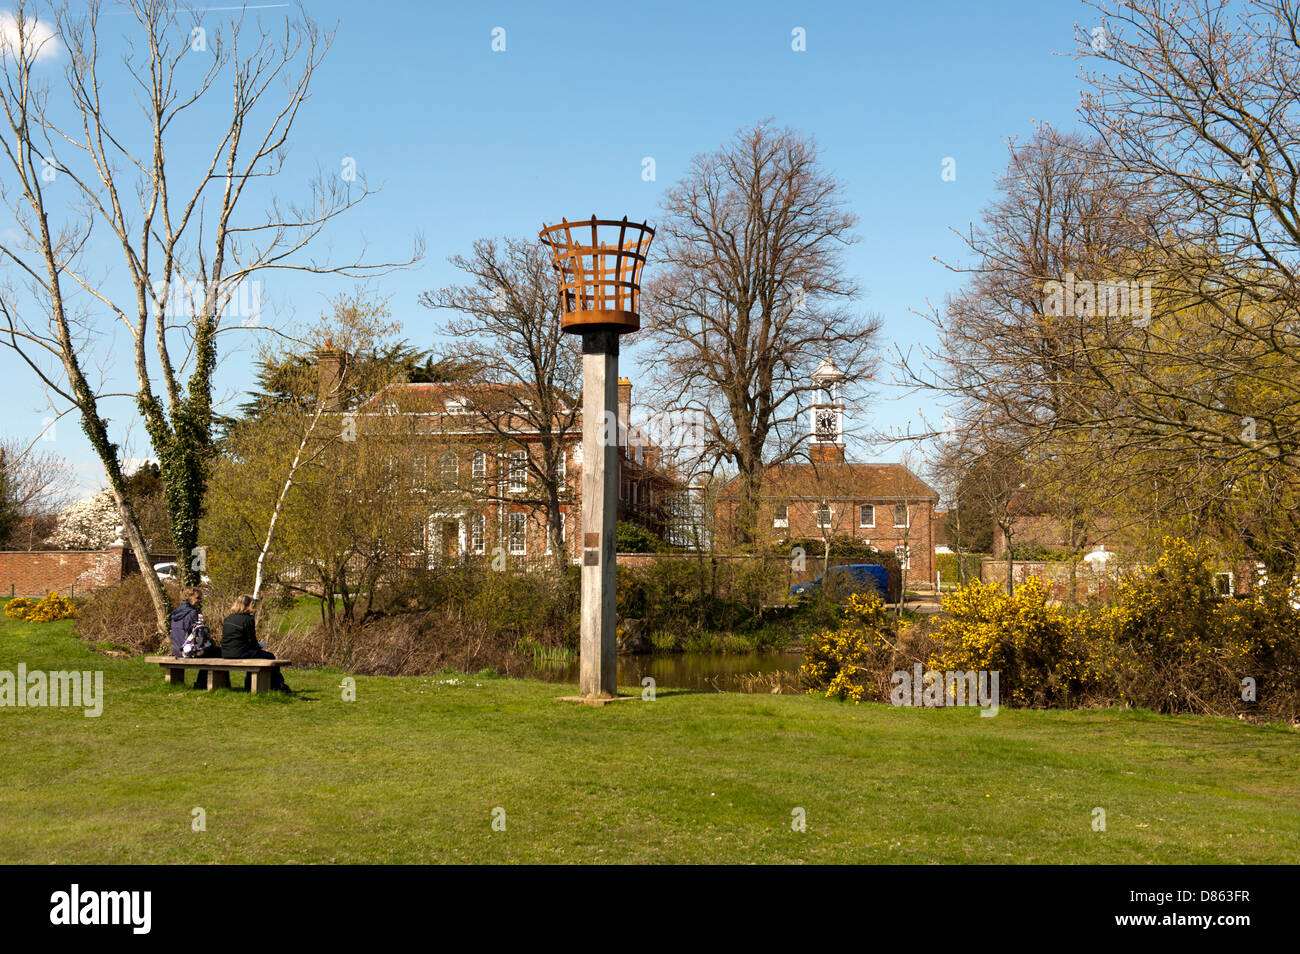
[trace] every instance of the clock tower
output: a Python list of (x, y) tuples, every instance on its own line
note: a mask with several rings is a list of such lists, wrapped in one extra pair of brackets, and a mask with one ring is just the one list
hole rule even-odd
[(814, 463), (839, 463), (845, 460), (843, 429), (844, 408), (840, 392), (843, 375), (829, 358), (824, 359), (812, 376), (814, 388), (809, 410), (810, 416), (810, 460)]

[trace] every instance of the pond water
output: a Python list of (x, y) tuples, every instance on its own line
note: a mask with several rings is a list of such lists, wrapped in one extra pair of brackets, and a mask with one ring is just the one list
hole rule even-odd
[[(644, 677), (652, 677), (657, 687), (729, 692), (755, 691), (741, 678), (755, 674), (789, 674), (790, 679), (795, 679), (803, 656), (799, 653), (763, 652), (743, 653), (699, 653), (618, 655), (618, 685), (629, 687), (640, 686)], [(537, 666), (531, 674), (546, 681), (576, 683), (579, 679), (579, 661), (575, 658), (572, 662)], [(770, 692), (770, 685), (756, 691)]]

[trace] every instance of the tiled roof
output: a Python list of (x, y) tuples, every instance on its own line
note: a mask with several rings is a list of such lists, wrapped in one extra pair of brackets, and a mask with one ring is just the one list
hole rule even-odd
[[(871, 464), (849, 463), (788, 463), (767, 468), (762, 490), (763, 497), (788, 498), (849, 498), (938, 500), (939, 496), (936, 491), (900, 463)], [(738, 485), (738, 478), (734, 478), (723, 487), (722, 494), (734, 493)]]

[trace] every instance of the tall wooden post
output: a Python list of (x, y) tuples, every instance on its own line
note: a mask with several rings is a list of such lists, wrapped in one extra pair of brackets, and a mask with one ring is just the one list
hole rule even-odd
[[(592, 218), (588, 221), (543, 227), (539, 238), (552, 249), (552, 263), (558, 275), (563, 330), (583, 337), (583, 421), (580, 680), (581, 698), (594, 702), (617, 696), (616, 583), (616, 545), (619, 425), (617, 401), (619, 336), (639, 329), (638, 307), (640, 275), (654, 230), (643, 224)], [(581, 234), (590, 227), (589, 241)]]
[(581, 592), (582, 604), (580, 656), (580, 693), (586, 697), (611, 697), (616, 695), (616, 545), (618, 458), (617, 390), (619, 341), (616, 331), (602, 331), (583, 334), (583, 390), (582, 551)]

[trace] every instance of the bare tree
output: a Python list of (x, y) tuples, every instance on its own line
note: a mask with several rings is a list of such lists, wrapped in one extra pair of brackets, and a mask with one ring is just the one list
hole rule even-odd
[[(1279, 503), (1295, 499), (1300, 448), (1300, 336), (1296, 316), (1300, 298), (1300, 174), (1294, 153), (1300, 126), (1300, 5), (1290, 0), (1222, 4), (1185, 0), (1137, 0), (1096, 5), (1103, 18), (1104, 42), (1081, 44), (1089, 88), (1082, 101), (1083, 118), (1098, 134), (1105, 166), (1137, 181), (1173, 213), (1150, 238), (1160, 270), (1155, 316), (1140, 329), (1126, 322), (1107, 323), (1100, 347), (1090, 350), (1091, 404), (1105, 408), (1112, 443), (1140, 469), (1197, 472), (1206, 478), (1188, 502), (1198, 510), (1240, 512), (1243, 487)], [(1300, 556), (1300, 525), (1293, 506), (1274, 507), (1271, 526), (1261, 511), (1239, 523), (1243, 538), (1276, 577), (1288, 581)]]
[(991, 515), (974, 507), (972, 503), (972, 489), (964, 445), (959, 432), (951, 431), (942, 434), (934, 444), (931, 465), (932, 477), (947, 505), (947, 514), (944, 528), (955, 552), (957, 564), (957, 583), (963, 587), (967, 582), (966, 555), (977, 551), (976, 540), (991, 523)]
[[(581, 428), (581, 353), (579, 337), (561, 332), (561, 312), (549, 257), (535, 240), (509, 239), (476, 241), (470, 256), (453, 256), (452, 263), (471, 280), (468, 284), (424, 292), (419, 299), (424, 306), (454, 313), (442, 329), (452, 340), (443, 354), (477, 369), (480, 380), (462, 409), (467, 419), (495, 436), (506, 450), (506, 467), (497, 480), (485, 482), (480, 489), (484, 498), (524, 505), (544, 516), (552, 552), (559, 565), (566, 561), (560, 504), (570, 501), (565, 453)], [(522, 489), (510, 481), (511, 454), (519, 456), (527, 476)]]
[(998, 184), (1000, 196), (983, 211), (980, 224), (959, 235), (975, 260), (967, 265), (949, 264), (950, 270), (968, 276), (964, 286), (927, 315), (938, 333), (939, 346), (923, 352), (926, 366), (917, 366), (908, 354), (897, 355), (906, 381), (948, 397), (958, 427), (998, 430), (1002, 441), (1013, 429), (1025, 437), (1027, 448), (1070, 418), (1078, 390), (1078, 379), (1091, 333), (1092, 309), (1051, 309), (1047, 283), (1099, 278), (1098, 271), (1130, 265), (1134, 248), (1141, 245), (1143, 232), (1133, 217), (1142, 200), (1121, 174), (1102, 174), (1097, 158), (1098, 146), (1083, 137), (1041, 125), (1027, 144), (1010, 143), (1008, 165)]
[(938, 348), (925, 350), (922, 365), (900, 351), (898, 359), (905, 381), (943, 396), (953, 423), (940, 437), (939, 459), (959, 500), (992, 519), (1006, 549), (1008, 593), (1014, 588), (1011, 549), (1017, 515), (1013, 502), (1024, 505), (1033, 461), (1045, 459), (1043, 448), (1084, 417), (1096, 418), (1095, 408), (1082, 413), (1079, 403), (1089, 350), (1096, 343), (1092, 309), (1053, 309), (1048, 291), (1053, 281), (1069, 289), (1072, 307), (1075, 275), (1082, 286), (1107, 275), (1107, 269), (1131, 268), (1143, 243), (1142, 216), (1151, 212), (1141, 192), (1119, 172), (1104, 173), (1097, 159), (1098, 146), (1087, 138), (1042, 125), (1025, 144), (1010, 142), (1008, 165), (999, 182), (999, 196), (983, 211), (980, 223), (960, 235), (974, 261), (948, 267), (967, 276), (964, 286), (928, 315), (938, 334)]
[[(161, 628), (169, 609), (124, 488), (121, 460), (101, 403), (109, 392), (95, 377), (95, 345), (110, 324), (127, 330), (135, 384), (132, 396), (159, 461), (180, 568), (191, 581), (198, 574), (188, 557), (195, 551), (212, 441), (212, 375), (218, 357), (218, 333), (258, 320), (261, 275), (289, 271), (353, 275), (392, 267), (323, 263), (308, 254), (329, 223), (371, 192), (338, 176), (321, 176), (311, 185), (309, 201), (244, 211), (284, 169), (290, 135), (332, 37), (305, 16), (274, 31), (246, 22), (243, 14), (216, 28), (181, 21), (171, 0), (126, 0), (132, 42), (115, 78), (100, 51), (101, 3), (93, 0), (83, 15), (63, 6), (39, 10), (46, 29), (38, 29), (37, 4), (21, 0), (15, 16), (17, 39), (1, 48), (0, 153), (12, 173), (3, 177), (0, 195), (13, 212), (22, 239), (0, 244), (8, 278), (0, 293), (0, 333), (51, 394), (76, 409), (122, 515), (126, 537), (144, 572)], [(112, 282), (93, 274), (83, 254), (92, 233), (104, 234), (123, 257)], [(62, 86), (44, 85), (37, 63), (57, 41), (67, 47)], [(167, 158), (196, 151), (207, 157), (190, 170)], [(121, 91), (106, 95), (106, 84), (124, 82)]]
[[(912, 560), (912, 536), (914, 515), (913, 506), (916, 502), (915, 455), (911, 450), (902, 455), (898, 466), (892, 473), (889, 483), (890, 496), (896, 500), (895, 506), (901, 505), (904, 509), (904, 519), (901, 527), (894, 521), (901, 543), (897, 545), (895, 554), (900, 567), (900, 589), (896, 613), (900, 619), (907, 601), (907, 592)], [(929, 547), (930, 541), (924, 543)]]
[(991, 517), (1001, 537), (1006, 567), (1006, 585), (1009, 596), (1014, 594), (1014, 569), (1013, 544), (1016, 531), (1017, 499), (1024, 496), (1026, 468), (1019, 437), (1013, 434), (1009, 439), (1000, 440), (997, 432), (990, 431), (982, 434), (966, 432), (959, 453), (964, 465), (973, 503)]
[(766, 467), (798, 457), (808, 434), (799, 426), (814, 369), (827, 356), (838, 366), (847, 385), (861, 387), (873, 374), (875, 342), (880, 322), (849, 310), (858, 290), (844, 274), (841, 251), (851, 243), (856, 217), (846, 209), (841, 183), (820, 167), (817, 146), (790, 129), (775, 130), (765, 123), (740, 132), (717, 152), (696, 157), (687, 175), (664, 195), (665, 221), (658, 226), (655, 277), (646, 287), (647, 346), (655, 351), (654, 401), (668, 411), (699, 416), (706, 433), (705, 452), (737, 468), (740, 478), (737, 521), (746, 542), (757, 543), (761, 486)]
[(35, 540), (38, 522), (44, 517), (51, 517), (73, 501), (73, 475), (67, 461), (55, 454), (36, 450), (35, 443), (24, 444), (10, 439), (0, 440), (0, 546), (19, 545), (24, 549), (30, 549)]
[(792, 520), (791, 511), (799, 509), (798, 504), (812, 504), (812, 529), (822, 541), (822, 576), (826, 581), (836, 538), (852, 536), (858, 517), (856, 501), (861, 493), (861, 478), (855, 471), (841, 461), (826, 461), (812, 458), (807, 467), (785, 473), (780, 483), (781, 496), (777, 505), (786, 507), (787, 521)]
[[(1090, 542), (1103, 516), (1113, 528), (1126, 521), (1170, 516), (1171, 503), (1193, 505), (1191, 494), (1152, 496), (1151, 487), (1190, 467), (1168, 428), (1134, 429), (1132, 423), (1148, 397), (1161, 390), (1177, 416), (1201, 400), (1185, 357), (1192, 339), (1211, 349), (1203, 320), (1175, 305), (1167, 260), (1158, 243), (1171, 202), (1124, 169), (1107, 163), (1099, 141), (1042, 127), (1024, 146), (1013, 144), (998, 198), (964, 237), (974, 257), (965, 286), (931, 314), (941, 345), (925, 355), (931, 366), (923, 370), (899, 355), (908, 381), (942, 394), (955, 410), (956, 433), (947, 449), (964, 483), (977, 489), (1008, 547), (1014, 521), (1035, 514), (1057, 518), (1067, 548), (1078, 557)], [(968, 476), (978, 467), (1014, 474), (1025, 486), (1012, 503), (998, 480), (983, 488)], [(1156, 346), (1152, 316), (1175, 315), (1163, 324), (1184, 347)], [(1160, 390), (1143, 382), (1162, 381)]]

